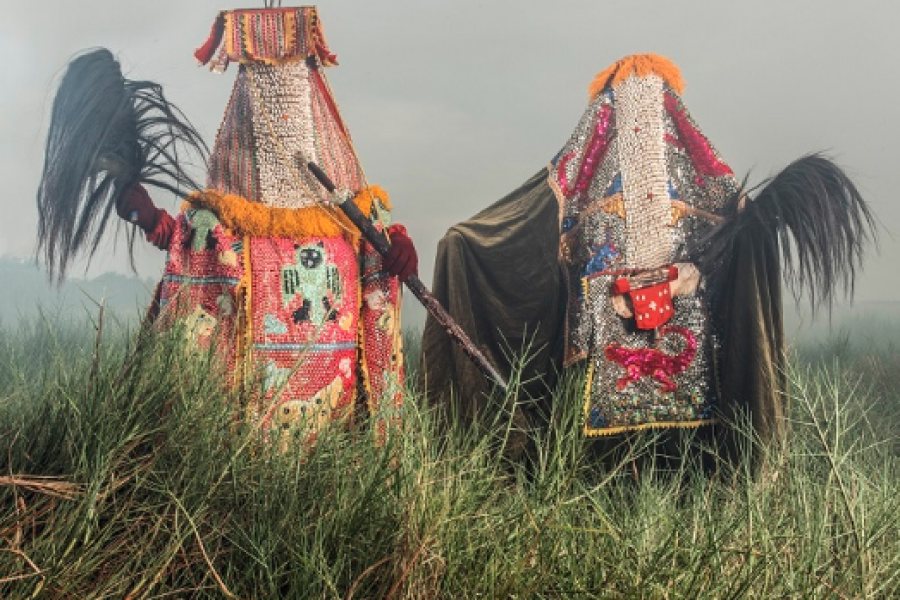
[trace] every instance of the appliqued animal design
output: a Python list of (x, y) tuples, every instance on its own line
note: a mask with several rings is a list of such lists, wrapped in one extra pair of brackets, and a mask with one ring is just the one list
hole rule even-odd
[(190, 236), (191, 249), (196, 252), (216, 248), (216, 242), (214, 234), (214, 229), (221, 224), (214, 213), (205, 209), (187, 210), (187, 218), (192, 230)]
[(684, 371), (692, 362), (696, 354), (697, 342), (693, 334), (686, 328), (675, 326), (670, 326), (659, 330), (660, 336), (675, 334), (683, 338), (685, 346), (681, 353), (674, 355), (670, 355), (657, 348), (643, 348), (631, 349), (622, 347), (619, 343), (613, 343), (605, 348), (604, 353), (607, 360), (618, 364), (625, 368), (626, 374), (617, 381), (617, 389), (621, 391), (631, 383), (646, 377), (651, 377), (661, 384), (660, 391), (666, 393), (675, 391), (678, 387), (671, 378)]
[(295, 323), (310, 322), (318, 326), (337, 319), (337, 309), (342, 299), (342, 289), (338, 267), (328, 261), (328, 255), (322, 242), (295, 246), (295, 257), (296, 263), (282, 267), (280, 277), (283, 304), (285, 309), (299, 297), (302, 303), (292, 314), (292, 318)]
[[(306, 442), (312, 441), (315, 432), (334, 420), (339, 419), (344, 415), (338, 414), (344, 390), (344, 383), (339, 375), (333, 381), (316, 392), (312, 398), (286, 401), (273, 408), (269, 422), (272, 430), (281, 430), (281, 440), (280, 449), (286, 452), (292, 439), (299, 439)], [(286, 435), (292, 430), (293, 435)]]

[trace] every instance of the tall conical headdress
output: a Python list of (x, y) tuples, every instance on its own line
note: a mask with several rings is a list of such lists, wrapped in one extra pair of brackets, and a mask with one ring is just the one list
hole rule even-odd
[(212, 61), (213, 69), (224, 70), (232, 60), (241, 66), (210, 159), (209, 188), (274, 207), (301, 208), (326, 200), (325, 193), (305, 166), (309, 160), (319, 164), (340, 187), (355, 190), (363, 187), (364, 176), (356, 158), (349, 133), (341, 118), (321, 67), (336, 65), (336, 58), (328, 49), (317, 12), (315, 7), (226, 10), (219, 14), (209, 39), (195, 54), (202, 64)]
[(683, 105), (680, 95), (683, 85), (678, 68), (667, 59), (654, 55), (634, 55), (618, 61), (597, 76), (590, 89), (592, 100), (576, 130), (561, 152), (555, 175), (570, 223), (576, 222), (581, 211), (595, 202), (601, 202), (605, 210), (619, 212), (625, 222), (625, 237), (629, 242), (622, 267), (650, 269), (672, 262), (682, 241), (674, 225), (684, 210), (696, 209), (711, 213), (721, 208), (728, 197), (736, 192), (739, 186), (731, 170), (704, 136)]
[[(551, 176), (563, 209), (561, 250), (569, 265), (581, 271), (570, 273), (569, 340), (567, 356), (569, 363), (585, 357), (591, 346), (592, 310), (584, 301), (584, 289), (601, 274), (647, 272), (687, 260), (701, 236), (721, 218), (717, 214), (729, 198), (739, 192), (740, 186), (729, 166), (719, 156), (685, 108), (680, 97), (683, 85), (678, 68), (669, 60), (657, 55), (634, 55), (618, 61), (597, 76), (590, 88), (591, 101), (578, 125), (561, 152)], [(604, 260), (583, 254), (599, 248), (607, 248)]]

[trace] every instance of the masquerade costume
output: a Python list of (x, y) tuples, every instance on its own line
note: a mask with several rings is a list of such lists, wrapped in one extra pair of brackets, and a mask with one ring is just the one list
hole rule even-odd
[[(302, 433), (315, 424), (348, 419), (362, 402), (383, 435), (388, 422), (399, 420), (403, 386), (399, 282), (383, 270), (382, 260), (343, 214), (328, 203), (328, 196), (305, 166), (309, 160), (318, 164), (341, 188), (357, 192), (354, 202), (376, 227), (398, 241), (387, 261), (392, 273), (403, 278), (416, 270), (415, 251), (402, 225), (391, 225), (390, 202), (383, 189), (365, 186), (365, 177), (321, 67), (337, 64), (327, 45), (315, 7), (223, 11), (218, 16), (206, 43), (195, 54), (200, 61), (222, 71), (232, 62), (239, 63), (236, 81), (208, 162), (208, 185), (202, 190), (185, 176), (169, 188), (192, 191), (176, 219), (155, 208), (139, 182), (156, 183), (135, 174), (177, 163), (175, 149), (197, 137), (182, 117), (164, 132), (168, 146), (138, 137), (136, 143), (167, 150), (156, 160), (131, 160), (130, 178), (105, 170), (80, 176), (79, 185), (91, 192), (97, 179), (112, 181), (113, 193), (104, 200), (123, 217), (139, 225), (153, 243), (169, 252), (158, 294), (158, 327), (183, 323), (188, 335), (202, 348), (217, 348), (237, 384), (249, 384), (262, 393), (250, 402), (249, 415), (265, 425)], [(49, 207), (48, 223), (61, 222), (59, 193), (39, 195), (39, 203)], [(56, 249), (59, 237), (41, 237), (50, 260), (56, 251), (65, 260), (72, 248)], [(75, 121), (62, 115), (51, 124), (51, 137)], [(64, 77), (56, 102), (75, 95)], [(44, 179), (44, 190), (57, 187), (52, 173)], [(85, 104), (103, 103), (85, 92)], [(73, 61), (70, 71), (93, 54)], [(96, 65), (87, 64), (80, 70), (97, 71)], [(48, 156), (57, 149), (48, 139)]]
[[(746, 409), (760, 438), (768, 439), (777, 432), (785, 384), (780, 279), (783, 258), (789, 282), (810, 287), (814, 299), (829, 300), (840, 281), (850, 288), (873, 220), (852, 182), (829, 160), (814, 154), (792, 164), (751, 198), (691, 117), (681, 98), (683, 84), (677, 66), (657, 55), (636, 55), (620, 60), (599, 74), (590, 89), (590, 102), (575, 131), (548, 168), (537, 173), (518, 190), (468, 220), (452, 227), (439, 244), (434, 277), (434, 293), (502, 371), (511, 372), (510, 353), (525, 351), (532, 358), (524, 367), (525, 394), (537, 398), (537, 404), (516, 404), (513, 417), (527, 427), (544, 407), (555, 370), (585, 364), (588, 372), (583, 404), (584, 433), (589, 436), (604, 436), (651, 428), (692, 428), (711, 424)], [(469, 413), (484, 410), (485, 382), (459, 359), (438, 328), (427, 322), (422, 343), (426, 383), (433, 397), (443, 397), (445, 387), (455, 385)]]

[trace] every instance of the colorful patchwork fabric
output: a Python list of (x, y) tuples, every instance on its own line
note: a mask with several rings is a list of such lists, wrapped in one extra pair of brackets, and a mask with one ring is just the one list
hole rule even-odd
[(178, 220), (161, 291), (162, 324), (189, 323), (185, 333), (201, 347), (216, 349), (232, 373), (232, 381), (258, 393), (248, 401), (249, 416), (268, 434), (283, 430), (282, 443), (292, 438), (312, 439), (323, 424), (348, 419), (367, 410), (382, 437), (400, 417), (403, 366), (400, 348), (400, 291), (397, 281), (382, 274), (380, 256), (360, 240), (360, 232), (330, 201), (329, 195), (309, 170), (309, 161), (317, 164), (340, 189), (356, 192), (355, 204), (383, 232), (390, 223), (390, 202), (382, 189), (367, 186), (349, 134), (320, 67), (334, 64), (315, 7), (222, 11), (208, 40), (195, 54), (205, 64), (219, 51), (213, 65), (223, 68), (234, 59), (241, 66), (210, 156), (207, 191), (190, 195)]
[(587, 360), (590, 374), (585, 397), (585, 430), (588, 435), (603, 435), (652, 427), (689, 427), (710, 423), (718, 397), (716, 382), (717, 339), (713, 336), (703, 286), (679, 286), (665, 278), (654, 280), (652, 274), (673, 272), (673, 265), (687, 261), (704, 234), (708, 232), (727, 198), (739, 191), (739, 184), (684, 107), (680, 95), (683, 86), (677, 67), (668, 60), (651, 54), (625, 58), (598, 75), (591, 89), (591, 101), (579, 124), (550, 170), (550, 182), (562, 207), (561, 251), (569, 282), (565, 360), (567, 366)]
[[(400, 290), (396, 280), (383, 274), (379, 255), (367, 244), (360, 244), (355, 236), (259, 237), (224, 228), (215, 213), (207, 209), (188, 208), (179, 216), (163, 279), (160, 322), (168, 326), (183, 324), (186, 335), (202, 349), (216, 348), (234, 376), (234, 381), (262, 391), (249, 405), (249, 418), (261, 423), (265, 432), (277, 428), (305, 437), (323, 424), (352, 417), (358, 402), (364, 403), (382, 435), (388, 434), (387, 421), (398, 422), (402, 401), (403, 367), (400, 339)], [(370, 214), (384, 218), (388, 213), (379, 202)]]

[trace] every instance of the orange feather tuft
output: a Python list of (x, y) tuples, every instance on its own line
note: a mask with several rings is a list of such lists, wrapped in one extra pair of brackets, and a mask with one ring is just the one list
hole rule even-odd
[(662, 56), (653, 54), (641, 54), (629, 56), (617, 61), (597, 75), (589, 87), (589, 95), (592, 100), (607, 87), (617, 85), (629, 77), (633, 76), (644, 77), (654, 74), (662, 78), (676, 93), (681, 94), (684, 88), (684, 84), (679, 69), (672, 61)]

